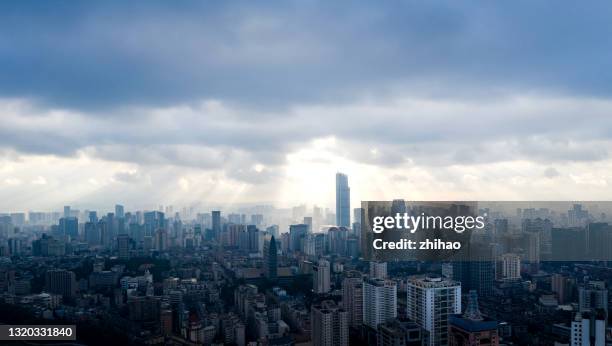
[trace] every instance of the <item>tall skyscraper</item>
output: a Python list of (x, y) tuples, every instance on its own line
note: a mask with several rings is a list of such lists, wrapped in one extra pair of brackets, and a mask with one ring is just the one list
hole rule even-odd
[(118, 235), (117, 236), (117, 243), (118, 253), (119, 259), (125, 260), (129, 259), (129, 236), (126, 234), (120, 234)]
[(213, 235), (216, 239), (220, 239), (221, 233), (221, 212), (219, 211), (212, 211), (212, 225)]
[(290, 232), (289, 230), (290, 237), (289, 250), (294, 252), (303, 251), (304, 242), (308, 233), (308, 225), (304, 224), (298, 224), (294, 225), (290, 225)]
[(429, 332), (429, 346), (444, 345), (448, 345), (448, 320), (450, 315), (461, 313), (461, 283), (454, 281), (436, 277), (413, 277), (408, 280), (407, 291), (407, 313), (408, 317), (424, 329)]
[(55, 269), (53, 270), (48, 270), (45, 274), (45, 285), (47, 292), (62, 295), (64, 299), (69, 299), (75, 296), (76, 290), (76, 277), (74, 272), (61, 269)]
[(346, 310), (336, 305), (334, 301), (330, 300), (326, 300), (318, 304), (312, 306), (311, 311), (311, 321), (312, 325), (311, 334), (312, 346), (347, 346), (349, 342), (348, 323), (348, 314)]
[(353, 270), (345, 272), (345, 277), (342, 283), (342, 303), (345, 309), (347, 310), (349, 318), (349, 326), (355, 329), (361, 327), (363, 320), (363, 273)]
[(350, 189), (348, 183), (348, 179), (347, 175), (340, 173), (336, 173), (336, 222), (337, 226), (341, 226), (349, 228), (351, 226), (350, 217), (351, 219), (350, 211), (351, 213), (350, 204)]
[(275, 280), (277, 277), (277, 250), (276, 241), (274, 235), (270, 239), (265, 241), (264, 244), (263, 254), (264, 256), (264, 273), (267, 279), (271, 280)]
[(319, 294), (328, 293), (330, 290), (330, 262), (324, 259), (320, 259), (317, 265), (313, 267), (313, 288), (315, 293)]
[(379, 323), (384, 323), (397, 316), (397, 285), (395, 281), (371, 278), (364, 281), (363, 292), (363, 324), (377, 331)]
[(492, 250), (493, 249), (483, 244), (471, 244), (468, 252), (464, 254), (465, 258), (453, 262), (453, 279), (459, 281), (463, 289), (467, 291), (475, 289), (480, 297), (487, 297), (493, 294), (493, 283), (495, 275), (495, 262), (493, 261)]
[(74, 240), (78, 238), (78, 219), (75, 217), (64, 217), (59, 220), (59, 229), (61, 234), (65, 236), (69, 236), (71, 240)]

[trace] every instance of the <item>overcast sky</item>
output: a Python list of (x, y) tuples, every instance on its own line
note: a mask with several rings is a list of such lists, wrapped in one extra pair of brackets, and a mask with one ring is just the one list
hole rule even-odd
[(284, 207), (304, 203), (333, 207), (335, 172), (348, 173), (353, 201), (394, 199), (569, 200), (610, 200), (612, 196), (612, 44), (612, 2), (518, 1), (507, 2), (407, 1), (158, 2), (19, 2), (0, 2), (0, 211), (59, 210), (65, 203), (84, 208), (110, 209), (116, 202), (134, 208), (200, 203), (225, 204), (268, 202)]

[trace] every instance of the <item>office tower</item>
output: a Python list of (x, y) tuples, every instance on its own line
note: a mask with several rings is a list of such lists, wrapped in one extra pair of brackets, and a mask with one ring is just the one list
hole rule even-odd
[(91, 222), (87, 222), (84, 226), (84, 234), (85, 240), (88, 244), (90, 246), (100, 245), (101, 243), (101, 239), (100, 230), (98, 226), (98, 223)]
[(487, 297), (493, 294), (493, 284), (495, 273), (495, 263), (492, 257), (492, 249), (486, 245), (482, 244), (471, 244), (465, 258), (453, 262), (453, 279), (459, 281), (463, 289), (467, 291), (475, 289), (480, 297)]
[(249, 252), (252, 253), (259, 252), (259, 239), (260, 233), (256, 226), (254, 225), (247, 225), (246, 231), (247, 239), (247, 247)]
[(422, 346), (424, 341), (426, 338), (426, 332), (418, 325), (414, 322), (407, 319), (399, 319), (395, 318), (384, 323), (379, 324), (377, 334), (377, 346)]
[(346, 271), (342, 284), (342, 301), (343, 307), (347, 310), (349, 319), (349, 326), (356, 329), (362, 326), (363, 320), (363, 274), (358, 271)]
[(118, 255), (119, 259), (124, 260), (130, 259), (129, 258), (129, 243), (130, 239), (128, 235), (126, 234), (119, 234), (117, 237), (117, 243)]
[(144, 212), (144, 218), (145, 236), (154, 236), (155, 232), (160, 229), (165, 228), (165, 220), (164, 213), (157, 211), (153, 211), (149, 212)]
[(347, 175), (341, 173), (337, 173), (336, 176), (336, 226), (350, 227), (350, 189), (348, 183), (348, 179)]
[(308, 225), (304, 224), (298, 224), (294, 225), (290, 225), (290, 232), (289, 230), (290, 237), (289, 250), (295, 252), (303, 251), (304, 241), (308, 233)]
[(578, 312), (571, 324), (571, 333), (570, 346), (606, 346), (606, 322), (605, 313), (603, 310), (599, 310), (593, 313)]
[(264, 274), (268, 280), (275, 280), (277, 277), (277, 246), (276, 241), (274, 235), (270, 239), (265, 241), (264, 244), (263, 254), (264, 256)]
[(608, 290), (604, 281), (589, 281), (579, 287), (579, 312), (592, 312), (598, 309), (603, 309), (607, 320), (608, 310)]
[(415, 322), (429, 333), (429, 346), (444, 345), (448, 345), (448, 319), (450, 315), (461, 313), (461, 284), (455, 281), (436, 277), (413, 277), (408, 280), (407, 289), (407, 313), (408, 317)]
[(511, 253), (507, 253), (502, 255), (502, 275), (503, 279), (512, 280), (521, 278), (521, 263), (520, 256), (516, 254)]
[(317, 265), (313, 266), (313, 287), (314, 293), (318, 294), (322, 294), (330, 292), (330, 263), (324, 259), (320, 259)]
[(371, 278), (364, 281), (363, 290), (363, 325), (377, 331), (378, 325), (396, 317), (397, 315), (397, 285), (395, 281)]
[(219, 211), (212, 211), (211, 216), (212, 214), (212, 225), (213, 235), (216, 239), (220, 239), (221, 229), (221, 212)]
[(69, 206), (64, 206), (64, 210), (63, 214), (64, 218), (67, 218), (71, 216), (71, 207)]
[(330, 300), (326, 300), (318, 304), (312, 306), (311, 311), (311, 322), (312, 324), (311, 335), (312, 346), (347, 346), (349, 342), (348, 324), (348, 314), (346, 310), (336, 305), (334, 301)]
[(76, 240), (78, 237), (78, 219), (75, 217), (64, 217), (59, 220), (59, 229), (60, 233), (64, 236), (69, 236), (71, 240)]
[(369, 263), (369, 274), (371, 278), (384, 279), (388, 278), (387, 277), (387, 262), (371, 261)]
[(55, 269), (53, 270), (48, 270), (45, 274), (45, 286), (48, 293), (62, 295), (64, 299), (70, 299), (74, 297), (76, 292), (76, 277), (74, 272), (61, 269)]
[(477, 300), (477, 292), (472, 290), (469, 294), (468, 301), (468, 305), (463, 315), (449, 315), (449, 329), (448, 346), (499, 346), (498, 322), (485, 317), (480, 313)]
[(124, 210), (124, 206), (118, 204), (116, 205), (115, 206), (115, 217), (120, 218), (124, 218), (125, 216)]

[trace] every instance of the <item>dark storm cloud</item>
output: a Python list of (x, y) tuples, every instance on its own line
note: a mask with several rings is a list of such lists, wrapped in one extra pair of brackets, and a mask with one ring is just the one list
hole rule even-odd
[(587, 6), (572, 3), (544, 2), (386, 2), (184, 2), (178, 3), (156, 2), (53, 2), (23, 1), (0, 3), (0, 95), (7, 97), (25, 97), (61, 108), (75, 108), (98, 112), (129, 104), (156, 106), (190, 102), (201, 99), (219, 99), (226, 102), (266, 107), (323, 102), (351, 101), (356, 95), (390, 93), (398, 86), (433, 95), (477, 97), (514, 90), (551, 90), (576, 94), (610, 96), (612, 81), (612, 46), (605, 44), (612, 33), (608, 15), (612, 6), (609, 2), (592, 2)]

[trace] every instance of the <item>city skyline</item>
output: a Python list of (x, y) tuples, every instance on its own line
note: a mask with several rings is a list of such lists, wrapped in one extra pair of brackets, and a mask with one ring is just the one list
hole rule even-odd
[(583, 4), (564, 2), (349, 1), (102, 1), (0, 1), (0, 344), (60, 342), (73, 345), (398, 346), (612, 346), (612, 134), (612, 44), (612, 2), (597, 0)]

